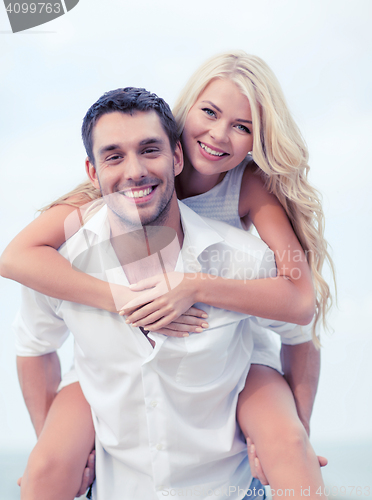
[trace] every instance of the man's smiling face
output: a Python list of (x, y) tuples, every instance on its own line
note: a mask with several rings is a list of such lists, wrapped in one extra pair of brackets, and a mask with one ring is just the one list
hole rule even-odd
[(181, 147), (178, 143), (173, 153), (167, 134), (163, 128), (158, 115), (155, 111), (135, 111), (131, 114), (116, 111), (102, 115), (93, 128), (93, 151), (95, 167), (87, 160), (86, 164), (88, 174), (94, 186), (100, 189), (109, 208), (123, 222), (132, 226), (145, 225), (157, 223), (161, 225), (167, 218), (172, 202), (176, 201), (174, 186), (174, 177), (182, 170), (183, 160)]

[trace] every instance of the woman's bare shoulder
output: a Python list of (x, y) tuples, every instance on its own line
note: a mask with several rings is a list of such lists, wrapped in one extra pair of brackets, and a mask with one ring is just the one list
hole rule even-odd
[(266, 175), (257, 165), (252, 158), (246, 160), (246, 166), (243, 175), (241, 185), (239, 201), (239, 213), (240, 217), (245, 217), (249, 212), (254, 201), (260, 196), (269, 194), (269, 193), (266, 187)]

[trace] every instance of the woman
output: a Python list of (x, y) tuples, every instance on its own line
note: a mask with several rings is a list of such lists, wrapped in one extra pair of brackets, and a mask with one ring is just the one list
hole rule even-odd
[[(142, 303), (151, 302), (128, 315), (127, 322), (166, 334), (178, 335), (184, 324), (189, 332), (195, 332), (206, 321), (195, 313), (184, 315), (192, 305), (193, 290), (202, 290), (203, 301), (212, 305), (259, 316), (305, 324), (310, 321), (314, 310), (313, 280), (316, 291), (316, 324), (329, 306), (330, 296), (328, 287), (320, 273), (324, 259), (329, 258), (323, 236), (321, 207), (316, 193), (307, 180), (307, 152), (288, 110), (276, 79), (267, 66), (258, 58), (241, 53), (217, 56), (202, 66), (191, 79), (177, 103), (174, 112), (178, 124), (185, 156), (185, 167), (176, 184), (178, 196), (200, 213), (222, 219), (238, 227), (248, 227), (253, 222), (262, 238), (275, 253), (279, 278), (249, 282), (214, 280), (183, 280), (182, 284), (164, 296), (156, 299), (158, 280), (149, 280), (132, 287), (132, 294), (150, 286), (155, 288), (141, 296)], [(290, 390), (278, 373), (267, 367), (253, 365), (247, 378), (246, 386), (240, 397), (238, 419), (244, 434), (253, 438), (265, 473), (273, 489), (293, 487), (299, 494), (301, 485), (306, 484), (314, 494), (323, 484), (315, 455), (310, 446), (305, 431), (298, 418)], [(108, 285), (74, 271), (55, 251), (65, 240), (63, 224), (73, 205), (79, 206), (101, 195), (84, 184), (56, 202), (13, 241), (4, 254), (2, 273), (46, 294), (115, 311)], [(55, 400), (40, 438), (30, 459), (24, 480), (33, 485), (38, 499), (45, 498), (53, 491), (53, 498), (73, 498), (81, 478), (82, 465), (91, 448), (92, 432), (87, 432), (77, 445), (77, 431), (60, 437), (66, 450), (65, 458), (46, 472), (35, 464), (54, 454), (49, 442), (67, 409), (85, 404), (78, 385), (74, 384), (60, 391)], [(69, 478), (68, 493), (60, 471), (72, 455), (80, 465)], [(50, 267), (58, 272), (52, 278), (44, 273), (40, 276), (39, 271)], [(125, 301), (127, 311), (137, 305), (139, 301)], [(76, 419), (81, 419), (80, 412), (71, 419), (72, 428), (77, 429)], [(221, 294), (227, 285), (231, 293)], [(39, 473), (45, 484), (36, 479)], [(83, 429), (92, 428), (86, 422)], [(244, 410), (249, 404), (250, 412)]]

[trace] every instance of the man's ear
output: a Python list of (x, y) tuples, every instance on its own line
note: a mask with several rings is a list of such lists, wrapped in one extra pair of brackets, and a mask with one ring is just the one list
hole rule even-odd
[(93, 164), (91, 163), (89, 158), (87, 157), (85, 161), (85, 166), (87, 174), (92, 184), (96, 189), (100, 190), (100, 187), (96, 170)]
[(182, 172), (184, 163), (182, 146), (181, 145), (180, 141), (178, 141), (175, 148), (174, 155), (174, 168), (175, 176), (179, 175)]

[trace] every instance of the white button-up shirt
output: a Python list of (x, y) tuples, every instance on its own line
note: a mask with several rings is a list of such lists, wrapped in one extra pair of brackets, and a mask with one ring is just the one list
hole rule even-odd
[[(125, 324), (124, 317), (90, 307), (48, 297), (24, 287), (22, 305), (15, 323), (18, 356), (34, 356), (54, 351), (62, 344), (71, 330), (75, 338), (75, 366), (83, 392), (91, 407), (96, 433), (96, 481), (93, 491), (94, 498), (100, 500), (154, 500), (172, 496), (184, 496), (201, 499), (212, 498), (242, 499), (251, 482), (245, 442), (236, 423), (236, 407), (238, 395), (243, 388), (251, 362), (266, 364), (280, 370), (276, 349), (259, 323), (279, 331), (286, 343), (298, 343), (310, 340), (309, 328), (254, 318), (205, 305), (200, 306), (208, 313), (209, 328), (205, 332), (182, 338), (167, 337), (156, 333), (148, 334), (155, 343), (154, 349), (140, 330)], [(202, 218), (180, 202), (184, 241), (176, 270), (187, 272), (210, 272), (230, 278), (256, 278), (269, 275), (275, 268), (273, 254), (262, 241), (249, 234), (218, 222)], [(60, 253), (75, 263), (83, 270), (103, 279), (116, 274), (118, 283), (128, 283), (110, 243), (110, 232), (105, 208), (98, 213), (60, 249)], [(253, 354), (253, 330), (258, 340), (257, 349)]]

